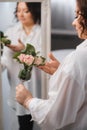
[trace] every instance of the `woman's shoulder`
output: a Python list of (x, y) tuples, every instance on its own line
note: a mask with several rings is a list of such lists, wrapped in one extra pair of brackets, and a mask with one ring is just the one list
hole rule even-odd
[(41, 30), (41, 26), (38, 24), (34, 25), (34, 28), (33, 29), (38, 32), (42, 31)]
[(84, 49), (81, 50), (76, 51), (78, 50), (76, 50), (69, 54), (65, 59), (61, 67), (62, 71), (64, 71), (67, 75), (71, 76), (70, 75), (74, 78), (72, 79), (77, 79), (79, 82), (79, 78), (80, 80), (84, 79), (81, 77), (85, 77), (83, 76), (87, 74), (87, 49), (82, 50)]
[(84, 48), (76, 50), (76, 59), (80, 65), (86, 64), (87, 67), (87, 47)]
[(86, 65), (87, 67), (87, 47), (83, 47), (85, 48), (77, 49), (75, 50), (68, 55), (65, 59), (65, 63), (69, 65), (68, 66), (72, 64), (72, 66), (75, 65), (76, 67), (76, 64), (82, 66)]

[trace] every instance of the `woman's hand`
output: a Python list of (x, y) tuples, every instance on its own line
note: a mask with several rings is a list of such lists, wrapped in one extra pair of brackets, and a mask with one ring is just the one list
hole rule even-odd
[(43, 66), (42, 66), (37, 67), (43, 70), (43, 71), (52, 75), (57, 69), (59, 67), (60, 63), (53, 55), (54, 54), (50, 53), (49, 54), (50, 61), (48, 62)]
[(19, 84), (16, 88), (16, 100), (22, 105), (27, 108), (26, 103), (28, 101), (32, 99), (33, 98), (32, 95), (29, 90), (28, 90), (21, 84)]
[(18, 52), (24, 49), (25, 49), (25, 45), (22, 43), (20, 39), (19, 38), (18, 43), (17, 45), (13, 45), (11, 44), (6, 46), (8, 47), (13, 50), (13, 51)]

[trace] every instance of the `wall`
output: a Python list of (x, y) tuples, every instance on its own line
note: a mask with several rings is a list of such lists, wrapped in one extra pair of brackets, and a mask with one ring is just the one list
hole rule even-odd
[(61, 35), (57, 34), (51, 34), (51, 50), (55, 50), (64, 49), (75, 49), (77, 45), (78, 45), (84, 40), (79, 39), (77, 35), (69, 35), (59, 34)]

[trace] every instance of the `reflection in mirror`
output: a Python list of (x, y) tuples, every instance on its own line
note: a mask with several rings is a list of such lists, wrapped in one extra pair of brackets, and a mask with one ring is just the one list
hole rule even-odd
[[(22, 119), (24, 123), (23, 116), (26, 115), (26, 114), (30, 116), (29, 111), (25, 110), (22, 106), (17, 103), (15, 99), (15, 86), (20, 83), (20, 79), (18, 78), (18, 74), (20, 69), (22, 66), (14, 60), (13, 61), (13, 56), (14, 52), (19, 51), (24, 48), (23, 43), (26, 47), (26, 43), (30, 43), (31, 44), (35, 47), (36, 51), (40, 51), (41, 54), (45, 56), (46, 56), (47, 52), (47, 48), (46, 51), (46, 55), (44, 52), (46, 45), (45, 46), (46, 43), (45, 42), (43, 46), (42, 38), (43, 39), (41, 35), (45, 38), (45, 36), (43, 30), (44, 27), (41, 25), (43, 21), (43, 20), (40, 19), (43, 18), (41, 15), (42, 9), (40, 9), (44, 7), (43, 5), (41, 8), (41, 4), (44, 5), (44, 3), (38, 2), (18, 2), (20, 3), (12, 2), (0, 2), (0, 9), (1, 7), (0, 16), (0, 31), (3, 31), (5, 36), (7, 36), (7, 38), (11, 40), (11, 44), (10, 48), (5, 46), (3, 46), (3, 50), (1, 58), (2, 70), (2, 85), (3, 105), (3, 123), (4, 129), (2, 130), (18, 130), (18, 126), (19, 127)], [(29, 82), (24, 82), (24, 85), (32, 92), (34, 97), (41, 97), (42, 95), (41, 93), (43, 89), (42, 88), (42, 83), (41, 74), (43, 79), (44, 79), (44, 77), (40, 70), (37, 68), (33, 68), (31, 79)], [(38, 127), (40, 126), (34, 125), (33, 129), (37, 130), (41, 129)], [(44, 18), (45, 18), (45, 14), (44, 13)], [(22, 127), (24, 127), (27, 125), (25, 124), (26, 125)], [(27, 116), (26, 119), (27, 121)], [(41, 24), (40, 23), (41, 20)], [(43, 51), (42, 49), (43, 47)]]

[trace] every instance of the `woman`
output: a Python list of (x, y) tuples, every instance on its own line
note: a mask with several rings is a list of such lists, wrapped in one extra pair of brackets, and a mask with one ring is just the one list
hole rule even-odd
[[(32, 130), (33, 126), (33, 121), (31, 121), (31, 116), (29, 111), (28, 111), (22, 106), (16, 102), (15, 97), (15, 86), (20, 83), (20, 80), (18, 78), (18, 74), (20, 70), (21, 66), (21, 65), (13, 60), (13, 56), (16, 51), (19, 51), (25, 48), (26, 44), (28, 43), (33, 44), (37, 51), (41, 51), (41, 35), (40, 18), (40, 11), (41, 13), (40, 3), (18, 2), (17, 5), (15, 12), (15, 17), (16, 15), (17, 21), (18, 21), (16, 25), (8, 29), (5, 34), (11, 41), (11, 45), (7, 46), (4, 46), (3, 54), (1, 58), (1, 62), (3, 70), (5, 67), (7, 70), (8, 78), (10, 86), (10, 92), (8, 102), (9, 106), (16, 111), (16, 114), (18, 118), (19, 126), (19, 130), (28, 130), (28, 129)], [(28, 89), (32, 91), (34, 90), (32, 89), (36, 89), (32, 87), (37, 87), (33, 85), (36, 83), (36, 80), (34, 81), (35, 83), (33, 83), (33, 80), (35, 77), (37, 69), (36, 71), (35, 67), (32, 74), (31, 82), (28, 83), (27, 81), (26, 84), (25, 82), (27, 89)], [(34, 93), (35, 95), (35, 92)]]
[[(53, 74), (50, 80), (49, 87), (49, 94), (48, 92), (49, 98), (46, 100), (38, 99), (33, 97), (32, 95), (23, 85), (19, 84), (16, 89), (16, 98), (19, 103), (26, 107), (30, 111), (33, 118), (38, 123), (42, 125), (44, 130), (87, 130), (87, 81), (87, 40), (85, 40), (81, 45), (77, 46), (76, 50), (67, 56), (62, 63), (60, 63), (51, 55), (51, 62), (46, 64), (45, 66), (40, 67), (40, 68), (49, 73)], [(87, 39), (87, 0), (76, 0), (76, 9), (75, 11), (76, 15), (75, 19), (72, 24), (76, 29), (79, 38), (83, 39)], [(51, 65), (51, 73), (49, 68)], [(54, 65), (56, 64), (57, 66)]]

